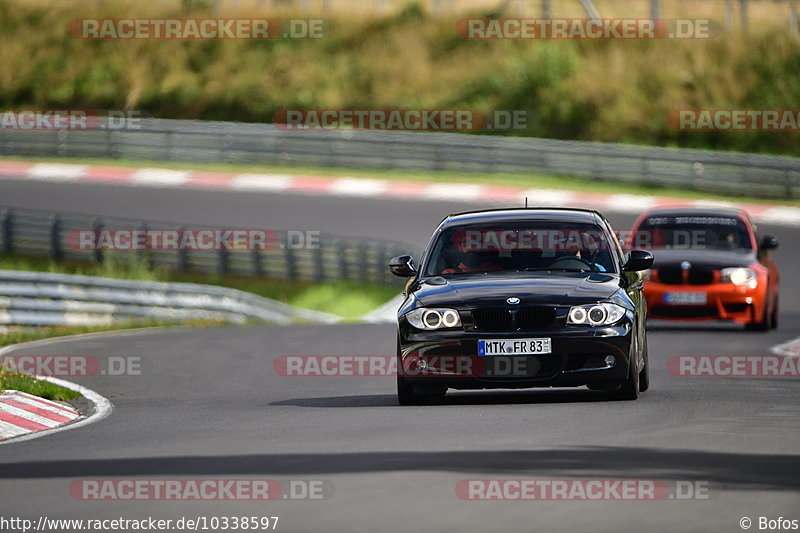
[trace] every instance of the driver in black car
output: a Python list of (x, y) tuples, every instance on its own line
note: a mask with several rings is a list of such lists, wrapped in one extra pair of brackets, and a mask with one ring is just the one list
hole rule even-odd
[[(599, 272), (606, 272), (606, 268), (599, 262), (595, 262), (601, 252), (596, 241), (590, 236), (584, 235), (583, 237), (589, 239), (590, 243), (585, 243), (583, 247), (579, 246), (577, 242), (574, 238), (566, 239), (560, 243), (564, 246), (559, 250), (555, 250), (555, 257), (551, 263), (551, 266), (555, 264), (559, 268), (565, 268), (586, 269), (583, 267), (588, 266), (592, 271)], [(577, 261), (567, 261), (571, 257), (579, 258)], [(594, 250), (587, 248), (585, 244), (589, 244)]]

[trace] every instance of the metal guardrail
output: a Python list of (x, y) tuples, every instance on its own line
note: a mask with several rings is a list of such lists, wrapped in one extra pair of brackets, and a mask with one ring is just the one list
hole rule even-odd
[[(226, 250), (158, 250), (109, 252), (78, 249), (68, 241), (68, 236), (73, 230), (132, 229), (181, 230), (184, 226), (109, 217), (95, 217), (77, 214), (58, 214), (40, 211), (0, 208), (0, 254), (49, 257), (55, 260), (72, 260), (92, 262), (102, 262), (110, 257), (115, 261), (134, 263), (141, 262), (152, 268), (160, 267), (172, 271), (215, 273), (222, 275), (315, 281), (350, 280), (402, 287), (402, 281), (390, 273), (387, 267), (388, 260), (395, 255), (418, 252), (417, 248), (400, 243), (338, 236), (320, 233), (317, 245), (298, 247), (287, 231), (273, 231), (278, 241), (274, 247), (263, 250), (238, 251)], [(203, 229), (200, 225), (189, 229)]]
[(800, 194), (800, 158), (731, 152), (527, 138), (447, 133), (346, 130), (329, 131), (280, 129), (274, 125), (153, 119), (142, 119), (135, 129), (118, 130), (106, 129), (89, 130), (31, 131), (0, 130), (0, 155), (67, 157), (94, 157), (199, 162), (224, 162), (359, 168), (474, 171), (484, 173), (534, 172), (588, 178), (599, 181), (626, 182), (656, 186), (675, 186), (705, 192), (778, 198), (797, 198)]
[(235, 289), (200, 284), (121, 280), (89, 276), (20, 271), (0, 270), (0, 325), (53, 326), (83, 325), (87, 326), (151, 320), (181, 321), (192, 320), (212, 320), (241, 323), (251, 319), (282, 324), (298, 321), (329, 323), (337, 322), (338, 318), (330, 314), (301, 309)]

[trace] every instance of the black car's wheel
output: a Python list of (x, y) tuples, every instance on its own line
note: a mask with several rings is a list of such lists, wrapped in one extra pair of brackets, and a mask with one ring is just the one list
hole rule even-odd
[(397, 347), (397, 367), (398, 371), (397, 382), (397, 396), (399, 404), (404, 406), (417, 405), (427, 405), (433, 403), (434, 400), (440, 400), (445, 396), (446, 388), (438, 388), (430, 393), (420, 393), (416, 392), (413, 385), (407, 382), (405, 378), (399, 375), (402, 371), (402, 363), (398, 338)]
[(427, 395), (420, 395), (415, 393), (412, 385), (406, 382), (404, 378), (398, 375), (397, 380), (397, 397), (400, 405), (422, 405), (430, 403), (430, 397)]
[(639, 373), (639, 392), (644, 392), (648, 390), (649, 386), (649, 361), (647, 340), (645, 339), (644, 351), (643, 353), (644, 365), (642, 369)]
[(610, 391), (609, 396), (614, 400), (619, 400), (628, 401), (637, 399), (640, 391), (640, 372), (636, 372), (635, 365), (632, 361), (630, 365), (628, 378), (626, 380), (618, 390)]

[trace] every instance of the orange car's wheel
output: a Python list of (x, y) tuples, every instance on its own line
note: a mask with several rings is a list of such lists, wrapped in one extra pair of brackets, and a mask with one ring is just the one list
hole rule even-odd
[(764, 332), (771, 329), (772, 315), (766, 307), (764, 310), (763, 317), (760, 321), (754, 322), (749, 323), (745, 325), (745, 329), (751, 331), (757, 331)]
[(770, 324), (772, 329), (776, 329), (778, 327), (779, 313), (779, 302), (778, 298), (776, 298), (771, 316), (771, 324)]

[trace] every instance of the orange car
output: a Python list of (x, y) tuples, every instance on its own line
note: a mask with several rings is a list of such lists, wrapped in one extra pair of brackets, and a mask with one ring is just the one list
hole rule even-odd
[(758, 242), (754, 226), (746, 212), (736, 209), (681, 207), (652, 209), (638, 218), (628, 241), (629, 247), (653, 250), (654, 262), (652, 269), (644, 273), (644, 293), (648, 306), (648, 317), (661, 319), (684, 320), (728, 320), (745, 325), (747, 329), (763, 331), (777, 327), (779, 310), (778, 293), (779, 273), (770, 252), (778, 246), (777, 238), (766, 235)]

